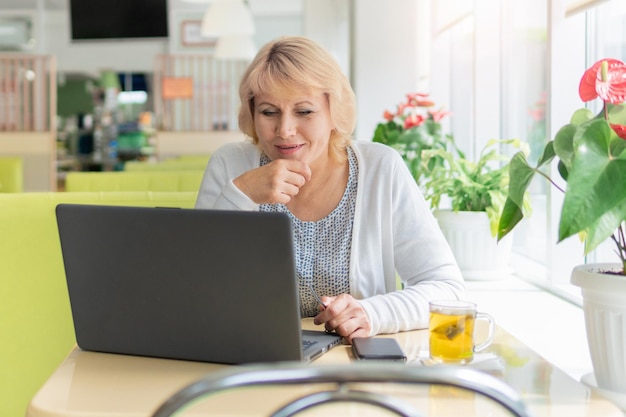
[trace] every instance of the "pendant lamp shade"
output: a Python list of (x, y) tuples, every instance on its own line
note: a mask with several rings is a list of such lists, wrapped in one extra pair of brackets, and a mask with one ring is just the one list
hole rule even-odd
[(243, 0), (215, 0), (208, 8), (203, 18), (201, 29), (202, 35), (206, 37), (218, 37), (230, 35), (253, 35), (255, 32), (255, 27), (251, 12)]
[(251, 35), (225, 35), (218, 38), (214, 55), (216, 59), (227, 60), (244, 60), (249, 61), (253, 59), (257, 52), (253, 39)]

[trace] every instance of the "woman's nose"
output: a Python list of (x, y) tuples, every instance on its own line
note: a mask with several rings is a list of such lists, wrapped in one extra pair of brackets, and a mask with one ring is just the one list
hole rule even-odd
[(281, 117), (279, 122), (277, 126), (277, 135), (282, 138), (287, 138), (295, 135), (296, 130), (294, 120), (290, 117)]

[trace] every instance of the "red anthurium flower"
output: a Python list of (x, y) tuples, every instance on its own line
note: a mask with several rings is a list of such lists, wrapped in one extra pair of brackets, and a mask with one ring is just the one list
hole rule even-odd
[(426, 98), (430, 95), (428, 93), (414, 92), (416, 93), (411, 93), (407, 94), (407, 99), (408, 101)]
[(429, 111), (429, 113), (434, 121), (437, 122), (441, 121), (443, 118), (451, 114), (451, 112), (442, 110), (438, 111)]
[(616, 59), (605, 59), (597, 62), (584, 73), (579, 85), (579, 94), (581, 99), (586, 102), (599, 97), (605, 102), (616, 104), (620, 104), (626, 100), (626, 64)]
[(626, 125), (610, 124), (611, 127), (620, 138), (626, 140)]
[(409, 129), (416, 126), (420, 126), (424, 121), (425, 119), (423, 115), (409, 115), (405, 120), (404, 125), (404, 129)]
[(422, 106), (418, 103), (423, 100), (426, 99), (429, 95), (430, 94), (415, 92), (417, 93), (411, 93), (407, 94), (407, 105), (415, 107), (416, 106)]
[(405, 110), (407, 106), (406, 104), (402, 103), (400, 103), (399, 105), (398, 103), (396, 115), (399, 116), (403, 116)]
[(579, 95), (582, 101), (586, 102), (594, 99), (597, 97), (597, 93), (595, 87), (598, 69), (600, 68), (602, 61), (598, 61), (590, 68), (586, 70), (581, 79), (579, 86)]
[(432, 101), (428, 100), (417, 100), (416, 102), (416, 106), (421, 107), (431, 107), (435, 105), (436, 104)]
[(393, 119), (395, 115), (392, 113), (386, 110), (385, 111), (383, 117), (385, 120), (389, 121), (393, 120)]

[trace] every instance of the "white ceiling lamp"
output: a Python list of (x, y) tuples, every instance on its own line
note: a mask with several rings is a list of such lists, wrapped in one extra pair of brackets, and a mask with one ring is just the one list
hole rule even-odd
[(253, 39), (251, 35), (226, 35), (218, 38), (214, 55), (216, 59), (227, 60), (244, 60), (249, 61), (253, 59), (257, 52)]
[(201, 30), (203, 36), (220, 38), (218, 37), (229, 35), (253, 35), (255, 32), (255, 27), (251, 12), (248, 6), (241, 0), (215, 0), (208, 8), (203, 18)]

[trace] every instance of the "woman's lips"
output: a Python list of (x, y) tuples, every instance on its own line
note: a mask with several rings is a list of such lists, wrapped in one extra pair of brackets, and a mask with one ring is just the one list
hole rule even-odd
[(278, 145), (275, 147), (280, 154), (283, 155), (290, 155), (295, 153), (299, 150), (305, 145), (302, 144), (298, 144), (300, 145)]

